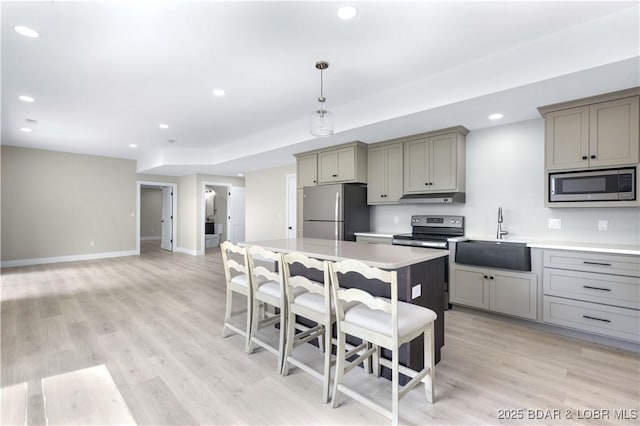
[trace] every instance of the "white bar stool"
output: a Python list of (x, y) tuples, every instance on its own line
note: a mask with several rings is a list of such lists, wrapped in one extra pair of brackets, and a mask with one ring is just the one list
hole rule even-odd
[[(336, 308), (338, 339), (336, 374), (332, 403), (334, 409), (338, 404), (338, 392), (344, 393), (392, 420), (392, 424), (397, 425), (399, 421), (399, 401), (413, 388), (422, 381), (425, 385), (426, 400), (433, 404), (434, 390), (434, 322), (437, 317), (436, 313), (426, 308), (409, 303), (398, 301), (397, 271), (385, 271), (354, 260), (345, 260), (329, 264), (332, 290)], [(374, 372), (379, 375), (380, 364), (392, 369), (392, 397), (391, 410), (386, 409), (365, 396), (348, 387), (343, 382), (345, 375), (370, 355), (374, 357)], [(416, 372), (399, 364), (399, 346), (424, 334), (424, 367), (422, 371)], [(391, 299), (376, 297), (365, 291), (354, 288), (342, 288), (340, 284), (346, 273), (356, 273), (367, 279), (381, 281), (390, 285)], [(347, 365), (346, 360), (346, 334), (362, 339), (374, 346)], [(392, 361), (379, 357), (381, 346), (392, 352)], [(412, 378), (406, 385), (399, 387), (399, 372)], [(354, 302), (359, 303), (345, 311), (345, 304)]]

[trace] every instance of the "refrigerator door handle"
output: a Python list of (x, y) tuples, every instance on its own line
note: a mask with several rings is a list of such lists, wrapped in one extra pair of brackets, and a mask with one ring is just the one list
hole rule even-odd
[(339, 240), (339, 230), (338, 223), (339, 213), (340, 193), (336, 191), (335, 211), (334, 215), (335, 223), (335, 240)]

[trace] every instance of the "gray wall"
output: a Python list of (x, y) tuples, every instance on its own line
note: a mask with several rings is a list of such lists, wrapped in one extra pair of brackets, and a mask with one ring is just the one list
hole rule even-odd
[(162, 226), (161, 222), (162, 218), (162, 188), (141, 188), (140, 197), (140, 237), (148, 239), (160, 239), (162, 234)]
[(286, 206), (287, 188), (286, 174), (296, 174), (296, 168), (295, 164), (246, 173), (246, 240), (251, 241), (286, 238), (287, 204)]
[(5, 261), (132, 251), (136, 250), (136, 161), (15, 147), (3, 145), (1, 149), (2, 184), (1, 231), (1, 260)]
[[(415, 214), (452, 214), (465, 216), (467, 235), (494, 238), (496, 230), (497, 208), (503, 207), (504, 222), (503, 226), (509, 233), (508, 238), (516, 238), (560, 241), (640, 245), (640, 208), (544, 208), (544, 120), (538, 119), (470, 132), (467, 136), (467, 157), (466, 170), (467, 202), (462, 205), (435, 205), (429, 206), (413, 205), (375, 206), (372, 210), (372, 229), (384, 232), (410, 232), (410, 215)], [(562, 230), (548, 229), (548, 218), (561, 218)], [(598, 219), (608, 219), (609, 231), (598, 231)]]

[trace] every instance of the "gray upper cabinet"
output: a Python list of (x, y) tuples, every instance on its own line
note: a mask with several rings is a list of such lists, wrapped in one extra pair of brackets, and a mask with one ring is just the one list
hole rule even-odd
[(305, 155), (297, 157), (297, 187), (302, 188), (306, 186), (317, 186), (318, 156), (315, 152), (312, 154)]
[(367, 151), (366, 144), (359, 142), (352, 142), (345, 144), (336, 146), (326, 149), (296, 154), (297, 164), (298, 188), (323, 184), (340, 183), (367, 183)]
[(318, 154), (319, 169), (320, 173), (319, 179), (320, 183), (330, 183), (337, 182), (354, 181), (356, 172), (355, 159), (355, 146), (324, 152)]
[(432, 135), (406, 141), (404, 147), (404, 194), (410, 194), (415, 193), (465, 191), (465, 137), (468, 132), (465, 128), (455, 128), (446, 133)]
[(639, 96), (629, 98), (600, 103), (590, 106), (590, 136), (589, 167), (601, 167), (634, 164), (639, 162), (639, 126), (640, 122), (639, 103)]
[(545, 153), (545, 162), (547, 170), (582, 168), (588, 165), (589, 135), (589, 106), (551, 112), (547, 114), (545, 124), (545, 142), (546, 146)]
[(547, 171), (610, 167), (615, 166), (635, 165), (640, 161), (639, 152), (640, 145), (639, 128), (640, 118), (638, 88), (610, 94), (538, 108), (545, 119), (545, 167)]
[(388, 145), (375, 145), (368, 148), (368, 164), (367, 168), (368, 172), (368, 190), (367, 192), (368, 204), (396, 204), (403, 194), (403, 143), (395, 143)]

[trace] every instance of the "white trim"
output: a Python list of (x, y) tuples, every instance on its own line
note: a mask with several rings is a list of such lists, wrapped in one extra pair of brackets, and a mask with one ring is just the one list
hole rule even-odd
[(183, 253), (195, 256), (202, 255), (196, 250), (194, 250), (181, 247), (175, 247), (174, 245), (174, 251), (177, 252)]
[(160, 236), (148, 236), (146, 237), (140, 237), (140, 241), (157, 240), (162, 240), (162, 237)]
[(130, 251), (111, 252), (76, 255), (62, 256), (38, 258), (14, 260), (8, 261), (2, 261), (0, 265), (3, 268), (8, 267), (25, 266), (41, 264), (55, 263), (76, 261), (91, 260), (107, 258), (130, 256), (139, 255), (139, 252), (135, 250), (128, 250)]
[(177, 232), (178, 228), (177, 224), (178, 222), (178, 184), (174, 183), (150, 181), (145, 181), (137, 180), (136, 221), (136, 254), (140, 255), (140, 243), (141, 239), (140, 234), (140, 194), (142, 185), (146, 185), (158, 187), (171, 187), (173, 194), (173, 209), (172, 213), (173, 217), (172, 230), (172, 236), (173, 242), (172, 247), (172, 251), (176, 251), (178, 236)]

